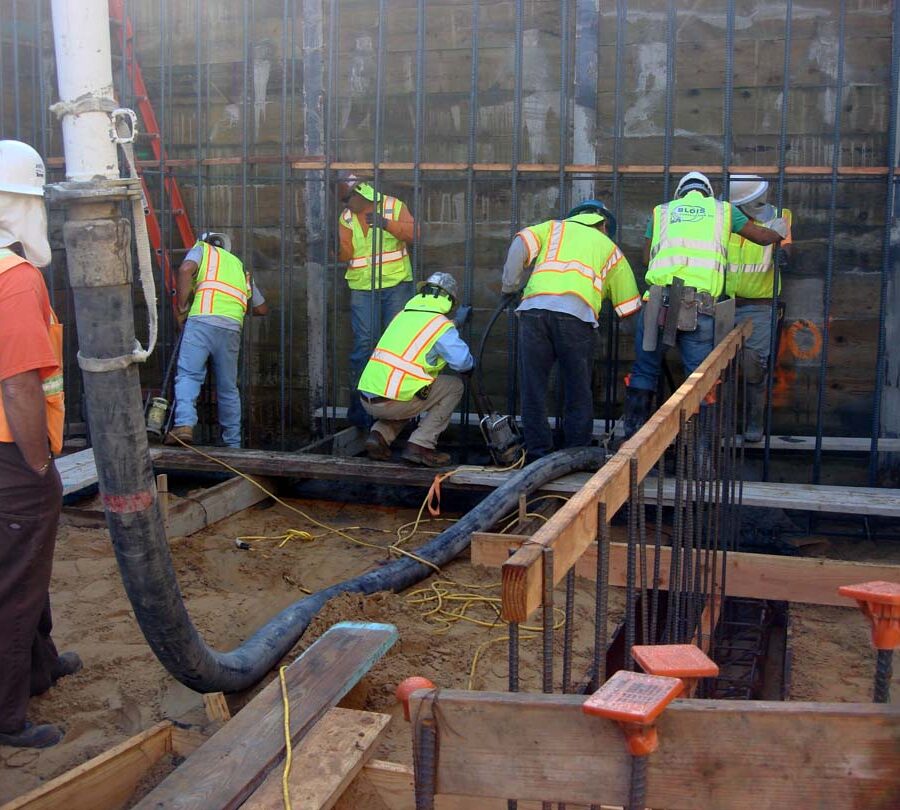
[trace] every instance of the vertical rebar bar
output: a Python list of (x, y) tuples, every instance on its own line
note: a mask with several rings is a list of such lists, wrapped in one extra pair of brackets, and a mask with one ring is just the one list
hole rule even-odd
[(645, 804), (647, 784), (647, 760), (646, 756), (631, 756), (631, 776), (629, 798), (628, 810), (645, 810)]
[[(291, 308), (288, 299), (286, 268), (287, 244), (286, 215), (288, 203), (288, 184), (287, 180), (288, 168), (287, 148), (288, 136), (288, 99), (287, 95), (289, 72), (289, 26), (291, 0), (282, 0), (282, 38), (281, 43), (282, 57), (281, 116), (279, 136), (280, 142), (280, 160), (279, 199), (281, 215), (278, 222), (279, 232), (279, 294), (280, 298), (279, 317), (279, 364), (280, 368), (279, 383), (279, 444), (281, 451), (287, 448), (287, 401), (288, 359), (292, 350), (287, 341), (287, 315)], [(291, 51), (290, 60), (293, 61), (293, 55)]]
[(676, 62), (675, 58), (677, 13), (675, 0), (667, 0), (666, 9), (666, 81), (664, 127), (663, 164), (663, 201), (668, 201), (670, 197), (672, 150), (672, 146), (674, 131), (674, 93), (676, 73)]
[(606, 679), (606, 666), (608, 635), (609, 555), (610, 538), (606, 504), (601, 502), (597, 507), (597, 558), (595, 584), (595, 618), (591, 675), (591, 690), (595, 691)]
[(18, 0), (12, 0), (11, 17), (13, 68), (13, 95), (15, 130), (15, 136), (16, 140), (22, 140), (21, 121), (21, 107), (20, 88), (21, 82), (19, 64), (19, 31), (18, 8)]
[(626, 584), (625, 643), (624, 669), (631, 671), (634, 667), (632, 649), (635, 643), (636, 627), (636, 552), (638, 524), (637, 511), (639, 507), (637, 490), (638, 486), (638, 473), (637, 456), (632, 456), (629, 460), (629, 485), (627, 541)]
[(549, 547), (542, 547), (542, 637), (543, 641), (542, 660), (542, 689), (544, 693), (551, 693), (553, 689), (553, 648), (554, 626), (554, 590), (553, 581), (554, 571), (553, 550)]
[(650, 616), (650, 630), (649, 637), (644, 643), (653, 644), (658, 643), (658, 624), (661, 556), (663, 512), (664, 504), (663, 492), (665, 476), (664, 453), (660, 458), (657, 465), (657, 478), (656, 501), (654, 536), (654, 559), (652, 581), (652, 590)]
[(575, 581), (575, 570), (574, 565), (566, 574), (565, 615), (562, 682), (562, 693), (569, 693), (571, 686), (571, 679), (574, 633)]
[(682, 410), (679, 415), (679, 429), (676, 439), (675, 453), (676, 457), (676, 469), (673, 508), (673, 532), (670, 562), (668, 600), (664, 643), (676, 643), (676, 618), (680, 602), (678, 587), (681, 558), (681, 545), (683, 541), (683, 507), (685, 468), (685, 416)]
[[(326, 262), (333, 262), (336, 269), (339, 247), (338, 226), (332, 227), (333, 207), (327, 203), (332, 198), (331, 165), (333, 158), (338, 158), (338, 126), (339, 100), (337, 94), (337, 69), (339, 43), (340, 7), (339, 0), (330, 0), (328, 34), (329, 39), (327, 93), (328, 107), (326, 119), (325, 149), (326, 215), (324, 257)], [(323, 308), (322, 357), (325, 364), (331, 358), (331, 426), (335, 423), (339, 385), (337, 355), (337, 335), (339, 287), (338, 272), (327, 272), (330, 281), (331, 323), (328, 318), (328, 296), (323, 296)], [(329, 431), (327, 419), (323, 418), (323, 432), (326, 436)], [(323, 386), (326, 377), (323, 371)]]
[(415, 121), (413, 167), (413, 180), (415, 227), (415, 234), (412, 248), (413, 252), (412, 259), (414, 279), (418, 282), (422, 277), (422, 260), (423, 248), (421, 244), (421, 224), (423, 213), (423, 184), (421, 166), (425, 130), (424, 121), (425, 42), (426, 23), (425, 0), (417, 0), (416, 57), (415, 106)]
[[(511, 240), (519, 228), (520, 214), (519, 165), (521, 161), (522, 133), (524, 30), (524, 0), (515, 0), (514, 65), (514, 84), (512, 149), (511, 160), (511, 184), (510, 197), (511, 203), (509, 235)], [(517, 322), (515, 316), (508, 309), (507, 321), (507, 414), (516, 413), (517, 346)]]
[(821, 479), (823, 424), (830, 329), (831, 305), (835, 257), (835, 241), (839, 171), (841, 160), (841, 142), (846, 35), (846, 0), (839, 0), (838, 40), (836, 58), (835, 96), (833, 112), (831, 175), (826, 263), (823, 296), (822, 337), (817, 386), (816, 415), (816, 437), (814, 454), (812, 484), (819, 484)]
[(890, 703), (890, 688), (892, 677), (892, 667), (893, 649), (878, 649), (876, 657), (876, 670), (874, 682), (873, 702), (885, 704)]
[[(373, 185), (375, 192), (374, 208), (376, 215), (383, 212), (383, 201), (381, 185), (381, 165), (383, 153), (384, 78), (385, 38), (387, 21), (386, 0), (378, 0), (376, 60), (376, 79), (373, 156)], [(383, 231), (373, 225), (370, 236), (372, 247), (370, 266), (371, 282), (370, 286), (371, 298), (371, 320), (370, 333), (373, 346), (381, 334), (381, 290), (383, 279), (383, 266), (382, 253)]]

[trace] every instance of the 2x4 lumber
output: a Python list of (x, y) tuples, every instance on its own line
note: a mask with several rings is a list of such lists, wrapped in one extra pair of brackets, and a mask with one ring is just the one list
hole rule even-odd
[[(330, 810), (372, 754), (390, 722), (390, 715), (340, 708), (330, 710), (301, 742), (293, 754), (288, 786), (292, 806), (304, 810)], [(269, 775), (264, 783), (242, 806), (242, 810), (283, 810), (282, 762)]]
[(521, 548), (502, 567), (502, 617), (508, 621), (524, 621), (541, 604), (542, 584), (542, 553), (544, 548), (552, 548), (554, 557), (553, 585), (559, 582), (597, 536), (599, 504), (604, 504), (609, 521), (629, 498), (631, 463), (636, 464), (638, 482), (644, 479), (677, 436), (682, 422), (697, 412), (704, 397), (715, 387), (720, 375), (752, 330), (752, 324), (745, 322), (737, 327), (719, 344), (638, 432), (622, 445), (619, 451)]
[[(207, 810), (234, 810), (248, 798), (284, 756), (283, 705), (280, 681), (276, 677), (242, 710), (136, 806), (135, 810)], [(306, 736), (319, 719), (349, 691), (398, 639), (396, 628), (386, 624), (341, 622), (331, 628), (289, 666), (285, 673), (290, 709), (290, 734), (293, 745)]]
[[(853, 607), (852, 601), (837, 595), (837, 587), (842, 584), (875, 580), (900, 581), (900, 565), (855, 562), (820, 558), (783, 556), (741, 552), (729, 552), (725, 557), (725, 591), (728, 596), (784, 601), (808, 604)], [(499, 568), (508, 558), (508, 549), (517, 547), (529, 539), (521, 536), (485, 533), (477, 533), (472, 536), (471, 559), (473, 564)], [(614, 542), (610, 544), (609, 585), (626, 587), (627, 543)], [(594, 541), (575, 565), (576, 575), (595, 581), (598, 547)], [(671, 547), (663, 546), (660, 550), (660, 575), (657, 581), (661, 590), (668, 590)], [(648, 587), (652, 587), (655, 550), (652, 544), (647, 545)]]
[[(677, 700), (658, 719), (660, 747), (647, 761), (647, 806), (676, 810), (755, 810), (761, 807), (865, 807), (871, 810), (887, 810), (900, 804), (900, 769), (896, 765), (900, 744), (900, 706), (743, 701)], [(412, 696), (411, 716), (435, 715), (438, 734), (437, 794), (623, 806), (627, 803), (631, 765), (620, 727), (614, 722), (583, 714), (581, 696), (420, 690)]]
[[(415, 810), (414, 779), (413, 769), (408, 765), (386, 761), (372, 760), (363, 769), (361, 777), (373, 787), (388, 810)], [(477, 797), (437, 796), (435, 802), (435, 810), (508, 810), (507, 800)], [(542, 803), (525, 801), (518, 804), (518, 810), (541, 810)], [(568, 804), (568, 810), (588, 810), (588, 806)]]
[(63, 496), (74, 495), (98, 483), (97, 470), (92, 447), (57, 458), (55, 464), (60, 475), (63, 487)]
[[(169, 505), (169, 512), (166, 526), (168, 539), (188, 536), (254, 505), (266, 499), (266, 493), (252, 482), (241, 477), (235, 477), (214, 486), (190, 498), (185, 498)], [(258, 477), (257, 481), (268, 489), (273, 486), (272, 482)]]
[(163, 721), (121, 743), (37, 788), (3, 805), (1, 810), (118, 810), (126, 804), (140, 782), (155, 765), (167, 754), (186, 756), (198, 746), (202, 737), (194, 732), (188, 732), (174, 727), (171, 721)]

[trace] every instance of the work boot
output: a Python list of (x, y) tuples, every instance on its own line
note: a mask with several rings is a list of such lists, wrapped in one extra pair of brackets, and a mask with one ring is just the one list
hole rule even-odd
[(624, 436), (626, 440), (630, 438), (642, 427), (649, 417), (652, 394), (652, 391), (634, 388), (629, 386), (625, 391), (625, 399), (622, 419), (623, 423)]
[(744, 441), (748, 443), (760, 442), (763, 437), (765, 386), (764, 382), (760, 384), (746, 384), (746, 391), (747, 403), (746, 424), (743, 434)]
[(164, 444), (172, 446), (177, 446), (182, 443), (187, 444), (193, 444), (193, 435), (194, 431), (193, 426), (186, 425), (176, 426), (165, 436)]
[(451, 459), (449, 454), (420, 446), (408, 441), (400, 456), (404, 459), (414, 464), (435, 468), (444, 467), (449, 466)]
[(53, 746), (60, 742), (63, 736), (62, 730), (54, 724), (45, 724), (35, 725), (26, 720), (25, 726), (18, 732), (10, 733), (0, 733), (0, 745), (16, 747), (41, 749)]
[(51, 674), (52, 679), (56, 681), (63, 677), (72, 675), (80, 671), (83, 667), (83, 663), (79, 655), (73, 651), (68, 651), (60, 654)]
[(374, 461), (386, 461), (391, 459), (391, 451), (390, 447), (385, 439), (379, 431), (372, 429), (369, 434), (364, 446), (368, 458)]

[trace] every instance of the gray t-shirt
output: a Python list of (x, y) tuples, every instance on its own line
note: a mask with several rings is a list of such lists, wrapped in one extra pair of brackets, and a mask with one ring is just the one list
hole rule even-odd
[[(233, 319), (215, 315), (196, 315), (191, 317), (203, 319), (208, 324), (235, 331), (240, 331), (243, 325)], [(262, 305), (266, 300), (256, 285), (255, 281), (251, 281), (251, 299), (249, 305), (251, 309), (258, 306)], [(202, 261), (203, 255), (202, 248), (198, 245), (194, 245), (190, 250), (185, 257), (184, 261), (192, 261), (199, 266)]]

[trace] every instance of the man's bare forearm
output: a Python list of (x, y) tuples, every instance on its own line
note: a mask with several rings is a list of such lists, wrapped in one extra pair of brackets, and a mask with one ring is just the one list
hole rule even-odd
[(46, 463), (50, 455), (47, 431), (45, 399), (40, 375), (37, 370), (30, 370), (0, 381), (0, 392), (2, 396), (4, 411), (14, 441), (26, 462), (36, 471), (40, 470)]

